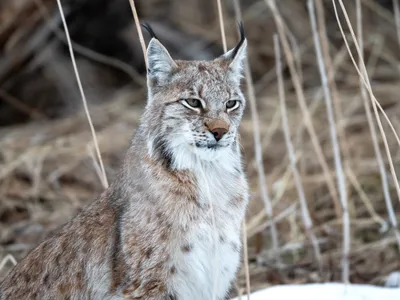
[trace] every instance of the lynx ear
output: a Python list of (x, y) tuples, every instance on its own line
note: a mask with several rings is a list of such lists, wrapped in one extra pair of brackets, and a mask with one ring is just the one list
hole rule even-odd
[(167, 82), (169, 77), (172, 72), (177, 66), (171, 57), (167, 50), (156, 38), (152, 38), (148, 46), (147, 51), (148, 73), (148, 80), (154, 85), (162, 85)]
[(146, 54), (147, 58), (148, 70), (148, 83), (150, 87), (157, 85), (162, 85), (166, 83), (168, 79), (170, 74), (172, 73), (173, 69), (177, 67), (176, 63), (173, 60), (167, 50), (161, 43), (158, 39), (153, 30), (149, 24), (146, 23), (141, 25), (150, 33), (152, 38), (148, 45)]
[(171, 73), (173, 69), (177, 67), (176, 63), (174, 62), (167, 50), (156, 38), (152, 38), (148, 46), (147, 50), (148, 72), (149, 76), (153, 79), (157, 79), (157, 81), (161, 82), (168, 78)]
[(247, 40), (245, 37), (243, 24), (241, 21), (239, 24), (240, 38), (240, 40), (236, 47), (230, 50), (224, 54), (221, 58), (224, 60), (229, 62), (229, 68), (232, 73), (237, 76), (241, 77), (243, 70), (244, 61), (246, 57), (247, 51)]

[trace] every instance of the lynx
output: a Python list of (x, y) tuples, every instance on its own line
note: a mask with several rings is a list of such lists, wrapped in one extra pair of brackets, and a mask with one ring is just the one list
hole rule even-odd
[(238, 129), (245, 106), (245, 99), (241, 91), (240, 85), (247, 44), (242, 24), (240, 24), (240, 41), (237, 46), (211, 61), (193, 61), (173, 60), (150, 27), (146, 25), (152, 37), (147, 48), (148, 71), (147, 76), (148, 98), (140, 123), (124, 157), (123, 164), (115, 181), (97, 199), (50, 237), (39, 245), (17, 264), (0, 285), (0, 299), (38, 299), (42, 300), (77, 299), (221, 300), (226, 298), (239, 267), (241, 254), (241, 227), (248, 200), (248, 187), (242, 164)]

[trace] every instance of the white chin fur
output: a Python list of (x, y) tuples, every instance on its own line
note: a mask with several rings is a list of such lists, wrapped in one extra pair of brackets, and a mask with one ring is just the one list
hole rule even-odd
[(232, 147), (223, 147), (215, 149), (203, 148), (192, 145), (184, 145), (180, 144), (179, 146), (170, 145), (170, 148), (173, 159), (173, 163), (172, 166), (176, 169), (183, 169), (196, 170), (198, 167), (210, 164), (218, 164), (221, 168), (228, 169), (232, 168), (233, 169), (236, 164), (238, 158), (238, 154), (232, 150)]
[(228, 147), (213, 148), (202, 147), (198, 147), (192, 146), (191, 150), (200, 160), (209, 161), (219, 160), (224, 154), (227, 155), (228, 149), (229, 151)]

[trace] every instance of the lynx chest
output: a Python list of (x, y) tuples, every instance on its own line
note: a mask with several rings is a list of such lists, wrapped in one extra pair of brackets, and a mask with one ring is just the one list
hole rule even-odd
[(198, 176), (199, 196), (198, 203), (200, 207), (196, 221), (189, 225), (184, 237), (182, 247), (175, 252), (175, 257), (177, 272), (172, 285), (179, 299), (205, 300), (212, 299), (224, 299), (230, 288), (239, 266), (241, 251), (241, 225), (247, 200), (247, 187), (244, 179), (239, 172), (231, 172), (221, 169), (205, 168)]

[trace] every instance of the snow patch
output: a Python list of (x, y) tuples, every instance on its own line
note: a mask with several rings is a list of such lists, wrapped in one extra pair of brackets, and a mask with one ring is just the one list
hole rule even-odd
[[(255, 292), (250, 295), (250, 300), (292, 300), (296, 299), (319, 300), (382, 300), (400, 300), (400, 288), (389, 288), (366, 285), (333, 283), (326, 283), (324, 284), (285, 285), (276, 286)], [(245, 295), (240, 298), (238, 297), (231, 300), (247, 300), (247, 295)]]

